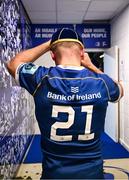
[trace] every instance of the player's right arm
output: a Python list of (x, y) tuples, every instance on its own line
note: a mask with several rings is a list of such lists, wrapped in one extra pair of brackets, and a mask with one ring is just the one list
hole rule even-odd
[(19, 65), (27, 63), (32, 63), (38, 58), (45, 53), (50, 49), (50, 41), (47, 42), (33, 48), (23, 51), (19, 53), (13, 58), (8, 62), (7, 63), (7, 68), (10, 74), (15, 78), (15, 74), (16, 70), (17, 69)]
[(19, 53), (13, 58), (8, 62), (7, 63), (7, 68), (9, 72), (15, 79), (17, 83), (17, 84), (26, 89), (29, 93), (33, 95), (36, 90), (38, 86), (41, 82), (42, 78), (46, 75), (47, 71), (47, 68), (41, 66), (37, 66), (34, 64), (33, 63), (35, 60), (45, 53), (50, 49), (50, 41), (47, 42), (42, 44), (36, 47), (23, 51)]

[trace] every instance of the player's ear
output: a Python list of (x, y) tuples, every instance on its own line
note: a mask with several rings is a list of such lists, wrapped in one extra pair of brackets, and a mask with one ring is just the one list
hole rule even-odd
[(82, 49), (80, 53), (81, 57), (81, 59), (84, 59), (84, 49)]
[(51, 50), (50, 52), (51, 56), (54, 61), (56, 60), (56, 57), (55, 52), (54, 54)]

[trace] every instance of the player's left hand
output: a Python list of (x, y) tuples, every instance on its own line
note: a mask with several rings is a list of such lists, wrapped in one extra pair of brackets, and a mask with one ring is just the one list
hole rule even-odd
[(81, 62), (81, 65), (89, 69), (92, 65), (93, 67), (93, 65), (89, 56), (88, 53), (84, 53), (84, 57)]

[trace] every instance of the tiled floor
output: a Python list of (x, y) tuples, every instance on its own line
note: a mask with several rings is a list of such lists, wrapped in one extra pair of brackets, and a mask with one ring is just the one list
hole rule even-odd
[(127, 158), (125, 159), (116, 159), (110, 160), (112, 159), (106, 160), (104, 162), (104, 172), (112, 174), (114, 177), (114, 179), (123, 179), (128, 180), (129, 178), (129, 159)]
[[(129, 178), (129, 153), (118, 143), (116, 143), (109, 138), (106, 134), (103, 134), (102, 138), (103, 146), (102, 146), (104, 162), (104, 169), (106, 180), (109, 179), (117, 179), (122, 180), (120, 179), (128, 180)], [(40, 162), (42, 162), (42, 154), (40, 148), (40, 135), (36, 135), (32, 142), (31, 147), (28, 152), (23, 164), (21, 165), (16, 177), (18, 179), (28, 179), (39, 180), (41, 176), (42, 166)], [(37, 147), (36, 150), (35, 152), (35, 147)], [(36, 152), (36, 157), (35, 155)], [(107, 150), (108, 148), (108, 152)]]
[(36, 163), (34, 164), (23, 164), (21, 165), (17, 174), (16, 179), (31, 179), (36, 180), (40, 179), (41, 175), (42, 167), (41, 163)]
[[(129, 159), (114, 159), (112, 160), (105, 160), (104, 163), (104, 171), (105, 173), (109, 173), (113, 175), (114, 177), (114, 179), (123, 179), (128, 180), (129, 178)], [(42, 167), (40, 163), (37, 163), (33, 164), (22, 164), (20, 168), (16, 177), (16, 178), (21, 179), (19, 178), (24, 179), (28, 179), (39, 180), (41, 175), (41, 171)]]

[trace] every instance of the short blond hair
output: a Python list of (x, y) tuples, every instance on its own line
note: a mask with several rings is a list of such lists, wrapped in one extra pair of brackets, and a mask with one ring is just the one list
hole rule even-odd
[(68, 48), (72, 49), (70, 48), (77, 50), (75, 51), (79, 50), (78, 51), (83, 49), (83, 48), (79, 43), (75, 42), (69, 42), (65, 41), (67, 42), (60, 42), (56, 44), (55, 44), (51, 47), (51, 51), (54, 53), (60, 53), (60, 47)]

